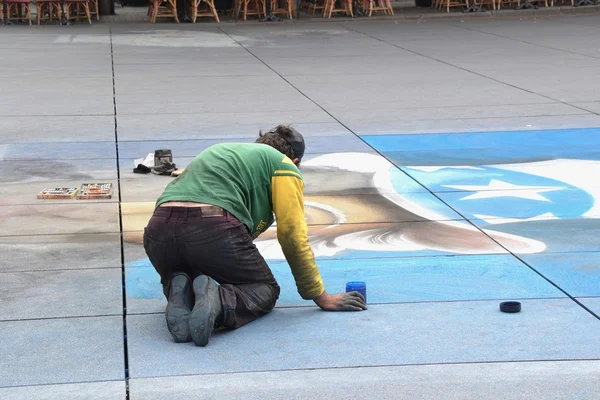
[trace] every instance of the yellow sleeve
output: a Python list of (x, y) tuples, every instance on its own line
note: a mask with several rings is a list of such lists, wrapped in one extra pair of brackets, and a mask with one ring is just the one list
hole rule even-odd
[(278, 240), (295, 279), (299, 294), (305, 299), (312, 299), (324, 293), (324, 285), (311, 248), (308, 239), (308, 230), (304, 215), (303, 183), (299, 174), (291, 171), (276, 171), (276, 175), (272, 177), (272, 197), (273, 209), (276, 219)]

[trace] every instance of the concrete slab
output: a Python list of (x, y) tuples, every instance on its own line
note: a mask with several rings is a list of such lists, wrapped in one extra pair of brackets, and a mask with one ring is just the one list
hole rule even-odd
[(4, 256), (0, 261), (0, 272), (35, 271), (44, 271), (77, 269), (120, 268), (121, 264), (120, 243), (120, 236), (117, 232), (113, 234), (90, 234), (82, 235), (78, 234), (56, 235), (8, 236), (0, 237), (0, 251)]
[(0, 160), (17, 160), (22, 161), (43, 160), (47, 159), (58, 160), (81, 159), (85, 160), (96, 159), (116, 159), (116, 147), (114, 142), (103, 141), (90, 144), (89, 142), (51, 143), (18, 143), (0, 144)]
[[(554, 49), (561, 50), (567, 53), (577, 53), (583, 55), (598, 56), (598, 50), (594, 48), (589, 48), (590, 43), (590, 36), (597, 32), (597, 27), (590, 23), (597, 17), (593, 16), (580, 16), (572, 18), (561, 18), (551, 21), (547, 20), (533, 19), (506, 22), (504, 24), (496, 22), (487, 25), (481, 24), (481, 21), (469, 21), (465, 26), (511, 39), (514, 41), (526, 41), (535, 45), (544, 46)], [(573, 27), (577, 27), (577, 31), (573, 31)]]
[[(510, 104), (529, 104), (547, 100), (546, 98), (504, 85), (479, 76), (472, 76), (464, 71), (456, 70), (452, 70), (440, 76), (428, 76), (426, 81), (409, 76), (347, 75), (325, 76), (295, 76), (289, 78), (290, 82), (323, 107), (329, 110), (334, 114), (338, 111), (359, 108), (365, 105), (365, 99), (369, 99), (368, 103), (371, 108), (389, 108), (391, 103), (398, 108), (421, 107), (435, 107), (442, 108), (449, 103), (457, 106), (486, 105), (490, 106)], [(353, 91), (345, 90), (350, 82), (352, 82)], [(425, 94), (434, 92), (435, 96)]]
[(36, 194), (46, 187), (46, 182), (69, 181), (81, 183), (88, 182), (97, 182), (107, 180), (113, 180), (117, 179), (117, 170), (116, 160), (105, 159), (99, 160), (58, 160), (46, 159), (42, 162), (30, 161), (21, 162), (15, 161), (0, 161), (0, 182), (4, 184), (8, 183), (21, 184), (39, 182), (40, 188), (35, 190), (32, 194)]
[(0, 377), (0, 387), (49, 384), (119, 380), (124, 380), (123, 327), (123, 320), (121, 316), (110, 316), (108, 317), (97, 317), (0, 322), (0, 350), (4, 356), (0, 361), (0, 367), (4, 372)]
[(121, 315), (123, 306), (121, 293), (122, 289), (121, 284), (122, 275), (118, 264), (114, 264), (114, 268), (98, 269), (66, 270), (4, 273), (0, 276), (11, 290), (0, 293), (0, 320), (6, 321), (11, 320), (109, 315)]
[(8, 206), (0, 207), (0, 236), (30, 235), (43, 234), (79, 234), (102, 233), (111, 233), (119, 231), (119, 206), (114, 203), (103, 203), (85, 204), (84, 200), (73, 200), (77, 203), (67, 204)]
[[(76, 88), (78, 89), (77, 95), (83, 97), (88, 92), (91, 96), (89, 97), (112, 97), (113, 93), (112, 82), (112, 76), (107, 76), (103, 78), (97, 77), (91, 79), (87, 77), (73, 78), (75, 77), (67, 77), (59, 79), (48, 79), (48, 77), (32, 76), (20, 84), (20, 93), (5, 93), (0, 101), (1, 105), (11, 104), (11, 100), (21, 99), (25, 96), (30, 95), (35, 101), (39, 98), (49, 97), (64, 98), (63, 102), (68, 103), (67, 98), (70, 97), (69, 92)], [(67, 57), (62, 61), (65, 63), (76, 63), (78, 58), (82, 56), (75, 53), (73, 57)], [(106, 67), (110, 67), (110, 55), (108, 53)], [(53, 55), (53, 57), (61, 56), (60, 54)], [(98, 62), (94, 64), (102, 64)]]
[[(215, 110), (219, 112), (226, 110), (230, 112), (241, 111), (249, 111), (237, 105), (232, 109), (231, 102), (232, 98), (252, 100), (253, 105), (260, 104), (264, 106), (264, 102), (269, 100), (269, 96), (275, 96), (281, 101), (289, 102), (288, 110), (299, 110), (293, 106), (301, 100), (306, 100), (303, 95), (293, 88), (286, 82), (278, 76), (262, 76), (250, 77), (241, 75), (233, 77), (229, 76), (214, 77), (178, 78), (167, 78), (170, 92), (169, 98), (173, 101), (181, 100), (226, 100), (230, 101), (230, 106)], [(120, 104), (135, 102), (139, 98), (145, 98), (146, 103), (164, 101), (164, 93), (159, 92), (151, 85), (140, 85), (139, 82), (124, 79), (117, 82), (116, 89)], [(193, 110), (193, 108), (187, 107), (186, 112)]]
[[(153, 153), (155, 149), (171, 149), (174, 157), (196, 157), (200, 152), (213, 145), (220, 143), (254, 143), (258, 135), (258, 132), (252, 132), (249, 137), (243, 138), (230, 138), (187, 140), (123, 141), (119, 142), (119, 158), (132, 159), (145, 157), (149, 153)], [(372, 148), (359, 138), (353, 135), (347, 135), (343, 136), (315, 136), (305, 140), (306, 147), (305, 154), (320, 154), (336, 152), (357, 152), (372, 151)]]
[(578, 300), (583, 303), (586, 307), (590, 308), (592, 311), (598, 315), (600, 315), (600, 297), (596, 297), (592, 298), (579, 298)]
[[(538, 104), (506, 105), (500, 105), (493, 107), (481, 105), (469, 107), (463, 107), (451, 105), (442, 108), (436, 107), (419, 107), (399, 108), (391, 104), (387, 107), (368, 109), (369, 118), (365, 118), (364, 113), (357, 113), (357, 109), (336, 111), (335, 116), (343, 122), (362, 131), (367, 131), (370, 125), (373, 130), (381, 131), (385, 128), (392, 132), (393, 123), (399, 125), (396, 129), (396, 134), (405, 132), (403, 127), (410, 122), (416, 125), (420, 125), (421, 133), (425, 133), (429, 126), (435, 122), (447, 124), (448, 128), (437, 131), (439, 133), (453, 133), (457, 123), (463, 121), (466, 129), (460, 132), (480, 132), (475, 130), (468, 130), (481, 126), (481, 131), (492, 128), (496, 124), (490, 124), (487, 120), (498, 121), (506, 118), (508, 123), (514, 119), (524, 121), (527, 117), (531, 121), (543, 121), (551, 116), (559, 116), (563, 117), (574, 115), (586, 115), (590, 113), (574, 106), (547, 101)], [(578, 126), (572, 125), (567, 128), (573, 128)], [(364, 110), (369, 108), (365, 103)], [(531, 126), (530, 130), (538, 129)], [(558, 123), (561, 118), (556, 118)], [(366, 132), (363, 135), (371, 135)]]
[(0, 139), (0, 143), (29, 143), (52, 142), (97, 142), (114, 140), (114, 115), (107, 115), (105, 116), (38, 116), (4, 117), (0, 119), (0, 129), (3, 133)]
[[(541, 218), (531, 221), (523, 221), (512, 219), (491, 219), (487, 221), (477, 220), (471, 220), (487, 234), (494, 235), (501, 233), (509, 235), (516, 235), (521, 238), (527, 238), (540, 242), (539, 251), (545, 251), (552, 253), (594, 251), (598, 250), (596, 235), (600, 229), (597, 219), (566, 219)], [(508, 244), (509, 236), (497, 236), (498, 242), (512, 252), (517, 253), (524, 253), (527, 248), (518, 246), (518, 240)]]
[(58, 398), (65, 398), (81, 400), (91, 398), (102, 400), (107, 400), (118, 399), (123, 400), (126, 398), (125, 391), (125, 381), (110, 381), (108, 382), (98, 382), (67, 384), (49, 385), (14, 387), (0, 388), (0, 396), (6, 400), (17, 400), (25, 398), (34, 398), (40, 400), (50, 400)]
[[(500, 313), (497, 301), (375, 305), (361, 313), (328, 313), (319, 311), (316, 307), (284, 309), (276, 310), (267, 316), (238, 330), (214, 335), (206, 348), (200, 348), (190, 344), (178, 344), (173, 342), (165, 325), (164, 314), (128, 316), (130, 372), (132, 378), (152, 377), (170, 375), (246, 372), (252, 371), (441, 363), (575, 359), (596, 359), (600, 354), (596, 344), (600, 321), (570, 300), (522, 300), (523, 312), (516, 314)], [(385, 325), (373, 321), (386, 321)]]
[[(38, 49), (28, 47), (29, 45), (20, 44), (18, 48), (2, 49), (10, 53), (10, 57), (3, 58), (0, 62), (0, 66), (7, 67), (17, 65), (37, 66), (36, 71), (48, 71), (48, 69), (56, 69), (62, 65), (102, 66), (109, 68), (111, 64), (110, 48), (107, 46), (86, 48), (81, 46), (55, 47), (41, 43), (36, 45)], [(49, 75), (46, 73), (39, 72), (34, 75), (38, 80)], [(58, 85), (58, 81), (54, 81), (47, 79), (45, 83), (51, 85)], [(49, 47), (53, 49), (53, 52), (48, 52)], [(83, 80), (84, 76), (79, 76), (79, 80)]]
[(369, 71), (374, 74), (389, 76), (397, 75), (399, 70), (412, 74), (420, 68), (431, 68), (436, 71), (445, 67), (434, 61), (425, 59), (412, 53), (399, 51), (396, 54), (387, 54), (374, 57), (364, 57), (360, 55), (334, 56), (326, 56), (318, 57), (308, 55), (304, 57), (282, 57), (272, 56), (260, 57), (263, 61), (280, 74), (284, 76), (311, 76), (334, 75), (340, 74), (347, 75), (360, 74), (356, 66), (360, 64), (360, 70)]
[[(276, 75), (272, 70), (259, 60), (255, 59), (254, 60), (248, 59), (246, 63), (230, 62), (224, 62), (219, 58), (212, 60), (202, 60), (196, 63), (182, 64), (115, 64), (115, 81), (118, 89), (122, 85), (125, 87), (131, 87), (136, 84), (140, 85), (147, 84), (149, 78), (151, 78), (154, 84), (161, 85), (177, 83), (187, 79), (211, 77), (238, 76), (252, 77), (255, 76), (272, 76)], [(171, 68), (176, 69), (178, 74), (164, 74), (165, 69)]]
[[(72, 36), (68, 35), (64, 35), (64, 30), (61, 30), (59, 25), (45, 24), (43, 33), (33, 31), (25, 26), (20, 26), (16, 25), (3, 33), (3, 39), (0, 44), (4, 48), (19, 50), (23, 50), (25, 45), (38, 47), (50, 45), (55, 48), (74, 47), (77, 45), (73, 43)], [(91, 36), (108, 38), (109, 28), (107, 25), (101, 26), (97, 24), (92, 26), (72, 25), (69, 33), (73, 35), (84, 34)], [(87, 46), (87, 48), (93, 47), (96, 51), (100, 49), (110, 52), (110, 48), (99, 43), (100, 44)], [(37, 56), (45, 56), (50, 58), (51, 56), (41, 51)], [(110, 39), (104, 43), (110, 43)]]
[[(85, 65), (84, 69), (77, 63), (62, 66), (56, 65), (46, 65), (47, 60), (31, 65), (22, 65), (18, 67), (2, 64), (0, 64), (0, 74), (6, 77), (26, 80), (44, 78), (86, 78), (90, 80), (99, 79), (101, 80), (112, 79), (112, 69), (110, 64), (110, 60), (97, 63), (100, 65)], [(43, 51), (47, 49), (44, 45), (37, 48), (33, 48), (29, 45), (27, 48), (31, 51)], [(86, 55), (92, 55), (95, 53), (86, 52)]]
[[(115, 64), (184, 64), (193, 63), (198, 59), (210, 60), (239, 59), (234, 63), (241, 63), (240, 58), (254, 63), (257, 59), (250, 54), (227, 36), (222, 33), (183, 31), (178, 30), (175, 35), (170, 34), (150, 40), (152, 34), (148, 32), (130, 33), (123, 35), (117, 34), (113, 36), (113, 54)], [(148, 41), (155, 41), (149, 44)]]
[(234, 47), (219, 48), (214, 50), (209, 48), (197, 50), (192, 48), (187, 48), (174, 52), (160, 46), (154, 47), (147, 49), (142, 48), (134, 51), (133, 46), (115, 46), (114, 61), (115, 65), (153, 65), (174, 66), (174, 69), (181, 65), (195, 65), (199, 58), (208, 63), (214, 62), (245, 65), (247, 63), (256, 63), (256, 58), (242, 48)]
[[(364, 281), (367, 285), (367, 300), (369, 304), (414, 302), (477, 300), (508, 300), (516, 298), (550, 298), (566, 297), (565, 295), (511, 255), (464, 256), (450, 257), (410, 257), (392, 258), (384, 254), (350, 251), (342, 259), (332, 260), (323, 257), (319, 262), (319, 268), (328, 293), (345, 292), (346, 281)], [(128, 314), (164, 312), (166, 301), (163, 294), (159, 276), (149, 263), (141, 260), (128, 265), (126, 278)], [(301, 307), (314, 306), (313, 302), (303, 300), (297, 293), (297, 288), (287, 262), (270, 261), (269, 264), (281, 288), (281, 292), (276, 307)], [(378, 258), (361, 258), (371, 255)]]
[(298, 129), (309, 142), (312, 136), (348, 136), (353, 134), (320, 109), (303, 112), (294, 111), (243, 113), (217, 113), (203, 114), (199, 113), (181, 114), (165, 114), (151, 115), (145, 114), (120, 116), (118, 135), (120, 141), (149, 140), (218, 139), (233, 138), (256, 139), (260, 130), (266, 131), (280, 124), (291, 125)]
[[(530, 186), (519, 186), (499, 180), (492, 179), (489, 184), (477, 185), (466, 185), (461, 187), (471, 189), (465, 192), (442, 192), (436, 194), (440, 199), (460, 214), (468, 219), (484, 219), (488, 221), (497, 218), (505, 218), (523, 220), (542, 217), (563, 218), (580, 218), (584, 213), (587, 217), (594, 218), (600, 217), (600, 209), (594, 208), (595, 198), (588, 193), (579, 189), (569, 189), (559, 186), (545, 186), (543, 180), (536, 185)], [(482, 203), (476, 200), (485, 199), (485, 204), (482, 208)]]
[(600, 253), (596, 252), (583, 252), (579, 253), (562, 253), (521, 255), (521, 257), (526, 263), (574, 297), (600, 296), (600, 271), (598, 265), (600, 258)]
[(63, 116), (80, 115), (84, 116), (89, 115), (107, 115), (114, 114), (114, 104), (112, 95), (67, 95), (59, 93), (41, 96), (32, 92), (29, 94), (23, 94), (11, 96), (3, 96), (4, 103), (0, 108), (0, 116), (50, 116), (54, 115)]
[(573, 105), (597, 114), (600, 113), (600, 102), (584, 102), (580, 103), (573, 103)]
[(192, 392), (194, 399), (220, 398), (256, 400), (285, 398), (291, 400), (311, 399), (354, 398), (365, 397), (394, 400), (398, 399), (435, 398), (443, 392), (446, 399), (492, 400), (498, 397), (499, 393), (508, 398), (535, 400), (539, 399), (560, 400), (571, 397), (576, 393), (581, 398), (593, 398), (600, 389), (595, 377), (600, 366), (598, 361), (560, 361), (556, 362), (533, 362), (406, 366), (395, 366), (343, 369), (277, 371), (231, 374), (201, 375), (133, 379), (129, 382), (131, 399), (166, 400), (178, 396), (189, 396)]
[[(427, 134), (431, 133), (438, 134), (452, 133), (505, 131), (521, 131), (547, 129), (594, 128), (600, 125), (600, 116), (593, 114), (562, 115), (523, 117), (512, 117), (484, 118), (486, 112), (482, 112), (482, 118), (473, 117), (462, 119), (423, 120), (375, 123), (365, 120), (352, 121), (340, 117), (340, 121), (350, 128), (355, 133), (361, 135)], [(389, 114), (402, 114), (403, 110), (385, 112)], [(469, 108), (471, 116), (476, 115), (478, 110)], [(428, 109), (428, 113), (435, 114), (437, 110)], [(355, 114), (361, 114), (361, 110), (355, 110)]]

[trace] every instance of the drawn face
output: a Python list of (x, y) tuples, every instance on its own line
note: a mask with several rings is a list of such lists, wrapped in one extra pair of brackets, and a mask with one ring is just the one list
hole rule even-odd
[[(365, 153), (336, 153), (317, 157), (305, 162), (303, 172), (305, 183), (305, 214), (309, 229), (310, 242), (317, 257), (334, 256), (348, 251), (377, 252), (410, 252), (437, 251), (458, 254), (483, 254), (499, 251), (494, 239), (500, 239), (521, 254), (544, 251), (545, 244), (532, 238), (522, 237), (494, 231), (486, 231), (492, 240), (437, 199), (426, 190), (379, 155)], [(276, 238), (276, 227), (272, 227), (255, 242), (265, 259), (280, 260), (284, 258)]]

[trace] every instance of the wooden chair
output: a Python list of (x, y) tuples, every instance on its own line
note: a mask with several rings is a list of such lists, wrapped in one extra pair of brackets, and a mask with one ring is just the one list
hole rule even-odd
[(89, 25), (91, 23), (91, 19), (90, 0), (65, 0), (64, 3), (65, 12), (67, 21), (69, 21), (72, 19), (87, 19)]
[(513, 6), (515, 5), (520, 5), (520, 0), (496, 0), (496, 6), (499, 11), (503, 6), (515, 7)]
[(312, 0), (306, 2), (306, 11), (308, 14), (315, 15), (316, 10), (323, 10), (322, 13), (324, 13), (324, 9), (325, 5), (323, 0)]
[[(31, 10), (31, 0), (7, 0), (7, 20), (20, 20), (27, 19), (30, 25), (32, 25)], [(3, 9), (3, 5), (0, 0), (0, 19), (4, 19)]]
[[(493, 10), (496, 10), (496, 0), (473, 0), (475, 5), (480, 6), (491, 5)], [(501, 0), (497, 0), (499, 1)]]
[(279, 0), (271, 0), (271, 11), (274, 16), (278, 14), (283, 15), (287, 15), (288, 19), (292, 19), (295, 15), (297, 18), (297, 11), (295, 3), (295, 0), (284, 0), (284, 7), (279, 7)]
[(178, 23), (180, 22), (177, 13), (177, 9), (176, 0), (150, 0), (148, 11), (148, 15), (152, 24), (156, 23), (156, 18), (173, 18)]
[(60, 20), (61, 16), (61, 8), (59, 0), (36, 0), (37, 24), (40, 25), (42, 20)]
[(215, 17), (216, 22), (220, 22), (216, 8), (213, 0), (191, 0), (190, 9), (191, 18), (194, 24), (196, 21), (197, 17)]
[(363, 12), (368, 16), (372, 16), (373, 11), (381, 11), (387, 15), (395, 15), (390, 0), (362, 0), (362, 6)]
[(458, 7), (462, 8), (470, 6), (469, 5), (469, 0), (464, 1), (462, 0), (441, 0), (439, 3), (439, 9), (442, 10), (445, 8), (448, 13), (450, 12), (450, 8)]
[(266, 16), (266, 0), (239, 0), (238, 4), (237, 15), (243, 10), (243, 20), (245, 21), (248, 15), (256, 15), (259, 17)]
[(336, 0), (325, 0), (324, 7), (323, 16), (328, 18), (332, 18), (331, 17), (333, 13), (344, 13), (353, 17), (352, 0), (339, 0), (340, 4), (340, 8), (336, 8)]

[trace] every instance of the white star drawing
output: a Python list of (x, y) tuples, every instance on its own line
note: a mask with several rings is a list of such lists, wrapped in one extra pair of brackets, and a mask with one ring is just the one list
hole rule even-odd
[(463, 185), (444, 185), (444, 187), (477, 192), (462, 198), (459, 200), (468, 200), (501, 197), (511, 197), (550, 202), (550, 200), (538, 193), (561, 190), (565, 187), (534, 186), (520, 186), (497, 180), (492, 179), (487, 186)]

